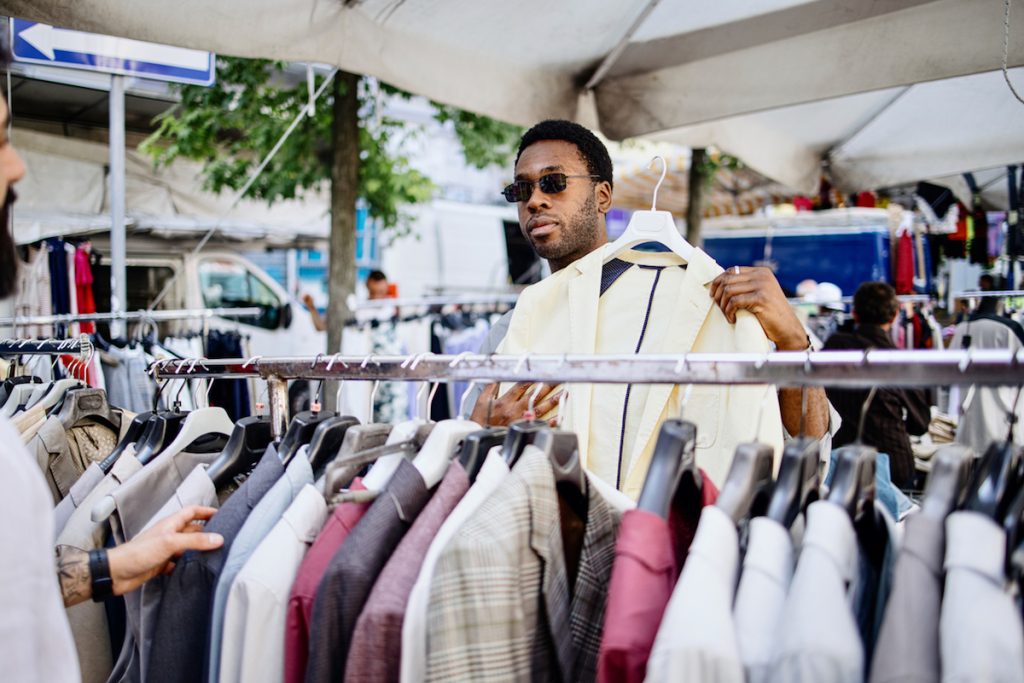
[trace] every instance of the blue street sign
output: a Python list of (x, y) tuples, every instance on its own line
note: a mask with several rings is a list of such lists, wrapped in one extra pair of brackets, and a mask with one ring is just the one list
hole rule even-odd
[(11, 19), (13, 53), (15, 61), (74, 68), (160, 80), (211, 86), (215, 78), (215, 56), (208, 52), (71, 30), (19, 19)]

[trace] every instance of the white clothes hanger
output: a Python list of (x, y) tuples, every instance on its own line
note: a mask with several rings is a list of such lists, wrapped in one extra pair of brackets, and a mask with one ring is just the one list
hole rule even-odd
[(687, 242), (680, 233), (670, 212), (656, 210), (657, 194), (667, 174), (667, 163), (663, 157), (657, 155), (652, 162), (660, 160), (662, 164), (661, 176), (654, 190), (651, 211), (635, 211), (623, 234), (606, 248), (604, 262), (606, 263), (619, 254), (639, 244), (650, 242), (657, 242), (663, 244), (686, 262), (690, 262), (694, 247)]
[(459, 443), (471, 433), (480, 430), (481, 426), (472, 421), (460, 419), (451, 419), (438, 422), (431, 432), (420, 451), (414, 459), (412, 463), (420, 473), (428, 489), (434, 488), (443, 478)]
[(11, 390), (6, 401), (0, 409), (0, 415), (7, 417), (12, 416), (17, 410), (20, 405), (24, 404), (39, 385), (37, 384), (28, 383), (24, 384), (15, 385)]
[(197, 409), (189, 412), (183, 423), (179, 432), (175, 438), (157, 457), (167, 457), (171, 458), (183, 451), (192, 443), (201, 437), (210, 434), (222, 434), (229, 437), (235, 426), (223, 408), (216, 407)]
[[(395, 453), (380, 457), (371, 467), (361, 482), (369, 490), (381, 491), (387, 485), (405, 455), (401, 453)], [(386, 445), (392, 445), (413, 439), (420, 427), (427, 422), (421, 418), (414, 418), (396, 424), (392, 429), (386, 441)]]
[(81, 380), (73, 379), (61, 379), (53, 383), (45, 393), (34, 402), (30, 401), (26, 409), (30, 409), (40, 405), (43, 409), (48, 410), (59, 402), (69, 390), (77, 388), (84, 388), (85, 384)]

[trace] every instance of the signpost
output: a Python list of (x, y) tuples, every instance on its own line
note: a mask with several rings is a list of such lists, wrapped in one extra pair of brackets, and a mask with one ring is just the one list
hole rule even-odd
[[(126, 76), (210, 86), (215, 80), (215, 56), (208, 52), (70, 30), (39, 23), (12, 18), (10, 22), (14, 61), (96, 71), (111, 74), (109, 117), (110, 190), (111, 208), (111, 313), (125, 312), (126, 302), (125, 167), (125, 116), (124, 101)], [(111, 334), (122, 336), (125, 330), (114, 330), (112, 322)]]

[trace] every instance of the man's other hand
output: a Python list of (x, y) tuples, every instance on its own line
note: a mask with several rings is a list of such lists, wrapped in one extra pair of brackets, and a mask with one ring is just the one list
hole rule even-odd
[(779, 351), (805, 350), (807, 346), (807, 336), (803, 326), (795, 314), (772, 271), (764, 267), (739, 267), (733, 266), (712, 281), (710, 289), (711, 296), (724, 313), (730, 323), (735, 323), (737, 310), (747, 310), (756, 316), (769, 339), (774, 343)]
[(213, 507), (189, 506), (163, 519), (128, 542), (107, 551), (114, 595), (121, 595), (133, 591), (147, 581), (162, 573), (170, 573), (174, 566), (174, 560), (188, 550), (206, 551), (218, 548), (223, 544), (223, 537), (214, 533), (206, 533), (200, 521), (207, 521), (217, 512)]
[[(507, 426), (516, 421), (522, 420), (530, 405), (531, 397), (535, 395), (534, 402), (534, 413), (538, 419), (556, 409), (565, 394), (565, 391), (557, 391), (557, 385), (542, 384), (538, 385), (527, 381), (516, 384), (501, 397), (496, 397), (500, 384), (488, 384), (481, 393), (472, 413), (471, 420), (485, 426)], [(555, 417), (548, 420), (554, 427)]]

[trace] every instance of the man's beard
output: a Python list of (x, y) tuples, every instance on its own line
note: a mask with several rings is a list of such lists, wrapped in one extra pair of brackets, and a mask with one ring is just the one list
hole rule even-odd
[(12, 233), (11, 209), (16, 199), (13, 189), (9, 188), (0, 213), (0, 299), (4, 299), (14, 294), (17, 284), (19, 262)]
[(584, 255), (582, 252), (591, 248), (597, 243), (600, 229), (599, 225), (596, 198), (591, 193), (586, 201), (574, 215), (562, 227), (560, 234), (560, 239), (557, 244), (545, 245), (534, 244), (534, 248), (541, 257), (548, 260), (562, 260), (574, 254)]

